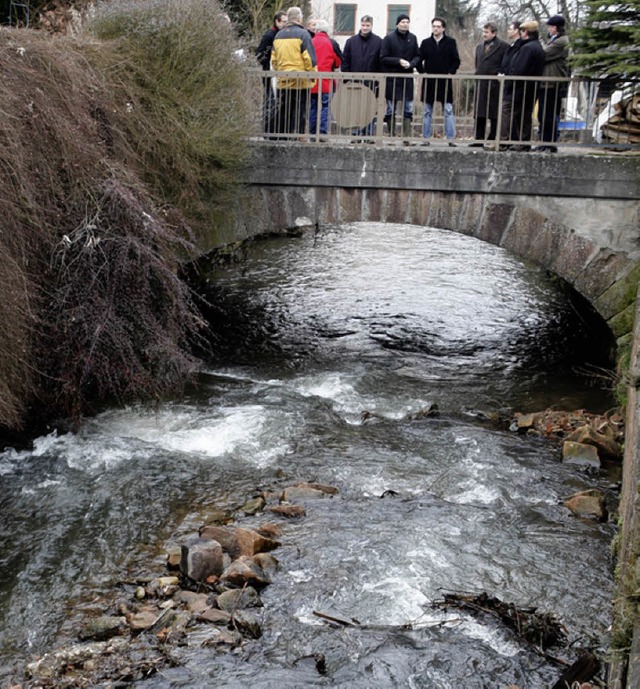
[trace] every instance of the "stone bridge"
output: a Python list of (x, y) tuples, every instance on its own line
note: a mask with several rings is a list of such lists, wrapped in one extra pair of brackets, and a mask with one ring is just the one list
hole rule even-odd
[(633, 155), (607, 155), (576, 152), (556, 155), (508, 152), (498, 153), (464, 147), (453, 149), (433, 144), (429, 147), (323, 145), (261, 142), (253, 144), (245, 185), (233, 215), (224, 219), (200, 244), (204, 251), (269, 232), (276, 232), (303, 224), (319, 225), (363, 221), (408, 223), (452, 230), (501, 246), (511, 253), (537, 263), (566, 280), (594, 306), (619, 340), (630, 338), (633, 326), (636, 292), (640, 276), (640, 157)]

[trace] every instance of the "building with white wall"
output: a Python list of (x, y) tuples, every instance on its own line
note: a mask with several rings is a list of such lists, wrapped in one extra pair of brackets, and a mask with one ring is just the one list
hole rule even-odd
[(343, 48), (347, 39), (359, 31), (360, 19), (363, 15), (369, 15), (373, 17), (373, 32), (383, 37), (388, 33), (395, 30), (396, 19), (399, 14), (407, 14), (410, 18), (410, 31), (416, 35), (419, 43), (425, 38), (431, 35), (431, 21), (435, 14), (435, 0), (426, 0), (416, 5), (408, 3), (390, 3), (385, 0), (366, 0), (360, 3), (350, 2), (337, 2), (330, 0), (312, 0), (312, 15), (327, 21), (332, 29), (332, 35)]

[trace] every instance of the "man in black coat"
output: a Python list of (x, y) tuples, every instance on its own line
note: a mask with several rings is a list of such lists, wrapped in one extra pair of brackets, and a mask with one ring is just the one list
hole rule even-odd
[[(475, 138), (477, 142), (469, 145), (480, 147), (484, 145), (479, 142), (485, 139), (487, 119), (490, 123), (490, 129), (487, 140), (495, 140), (499, 102), (499, 86), (497, 81), (484, 79), (475, 81)], [(492, 22), (487, 22), (483, 28), (483, 42), (476, 47), (475, 60), (475, 75), (497, 75), (500, 71), (504, 55), (508, 48), (508, 44), (497, 36), (497, 26)]]
[(435, 101), (441, 102), (444, 112), (445, 135), (451, 147), (456, 145), (452, 142), (455, 137), (455, 123), (453, 109), (453, 85), (452, 80), (440, 76), (455, 74), (460, 66), (460, 59), (455, 39), (445, 35), (446, 22), (442, 17), (435, 17), (432, 21), (432, 35), (421, 43), (419, 51), (420, 55), (420, 61), (418, 71), (425, 74), (436, 75), (436, 78), (427, 78), (422, 84), (422, 99), (424, 103), (423, 134), (426, 140), (432, 137), (432, 124), (433, 108)]
[(403, 102), (403, 136), (407, 137), (411, 136), (414, 91), (413, 70), (417, 67), (420, 60), (417, 39), (415, 35), (409, 32), (410, 17), (406, 14), (399, 14), (396, 20), (396, 30), (386, 36), (382, 41), (380, 52), (380, 61), (383, 72), (401, 75), (396, 78), (387, 78), (385, 95), (386, 99), (386, 109), (385, 120), (392, 136), (395, 132), (395, 109), (398, 101)]
[[(280, 11), (275, 14), (274, 19), (273, 26), (264, 33), (256, 51), (256, 56), (264, 71), (270, 70), (271, 66), (271, 56), (275, 35), (286, 25), (287, 13), (284, 11)], [(276, 102), (274, 90), (271, 82), (271, 78), (263, 77), (263, 127), (265, 133), (274, 133), (276, 130), (275, 118), (276, 120)]]
[(344, 48), (341, 69), (342, 72), (378, 72), (380, 68), (380, 50), (383, 39), (372, 32), (373, 18), (368, 15), (364, 15), (361, 19), (359, 33), (351, 37), (347, 40)]
[[(538, 82), (526, 80), (509, 80), (505, 82), (501, 139), (509, 139), (515, 141), (529, 142), (531, 138), (533, 108), (535, 104)], [(538, 28), (538, 21), (528, 21), (520, 24), (519, 31), (520, 35), (519, 47), (512, 56), (506, 67), (505, 74), (517, 76), (537, 77), (542, 76), (545, 62), (544, 51), (539, 41)], [(524, 151), (531, 151), (531, 146), (527, 143), (510, 145), (511, 150)]]
[[(373, 18), (367, 14), (360, 19), (360, 32), (347, 40), (344, 48), (341, 72), (380, 72), (380, 50), (383, 39), (372, 32)], [(372, 135), (375, 124), (375, 119), (362, 130), (354, 133), (365, 135)], [(373, 91), (377, 96), (378, 90), (378, 82), (371, 80), (364, 80), (362, 83)]]

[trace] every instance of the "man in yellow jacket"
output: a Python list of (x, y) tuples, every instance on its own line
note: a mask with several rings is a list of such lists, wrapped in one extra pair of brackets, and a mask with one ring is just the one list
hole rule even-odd
[[(272, 68), (281, 72), (317, 72), (316, 55), (310, 34), (302, 26), (302, 10), (298, 7), (292, 7), (287, 10), (287, 24), (275, 36), (272, 53)], [(278, 132), (303, 134), (305, 130), (309, 92), (316, 81), (301, 74), (287, 76), (279, 76), (277, 80), (278, 110)]]

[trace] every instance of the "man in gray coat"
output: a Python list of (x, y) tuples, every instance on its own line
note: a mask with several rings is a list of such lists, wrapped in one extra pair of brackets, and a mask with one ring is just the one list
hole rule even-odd
[[(486, 79), (476, 81), (475, 112), (475, 142), (469, 145), (481, 148), (485, 139), (487, 119), (490, 125), (488, 141), (496, 140), (499, 99), (499, 85), (497, 81)], [(499, 73), (504, 55), (508, 48), (508, 44), (497, 36), (497, 25), (492, 22), (488, 22), (484, 25), (482, 35), (484, 41), (476, 47), (475, 60), (475, 75), (495, 75)]]
[[(543, 143), (534, 150), (557, 153), (558, 125), (562, 102), (562, 99), (566, 97), (568, 89), (568, 82), (559, 82), (543, 82), (538, 92), (538, 117), (540, 124), (540, 138)], [(544, 47), (545, 62), (543, 76), (560, 77), (567, 78), (571, 75), (568, 63), (569, 47), (569, 39), (566, 33), (565, 20), (561, 15), (555, 15), (546, 20), (549, 34), (549, 41)]]

